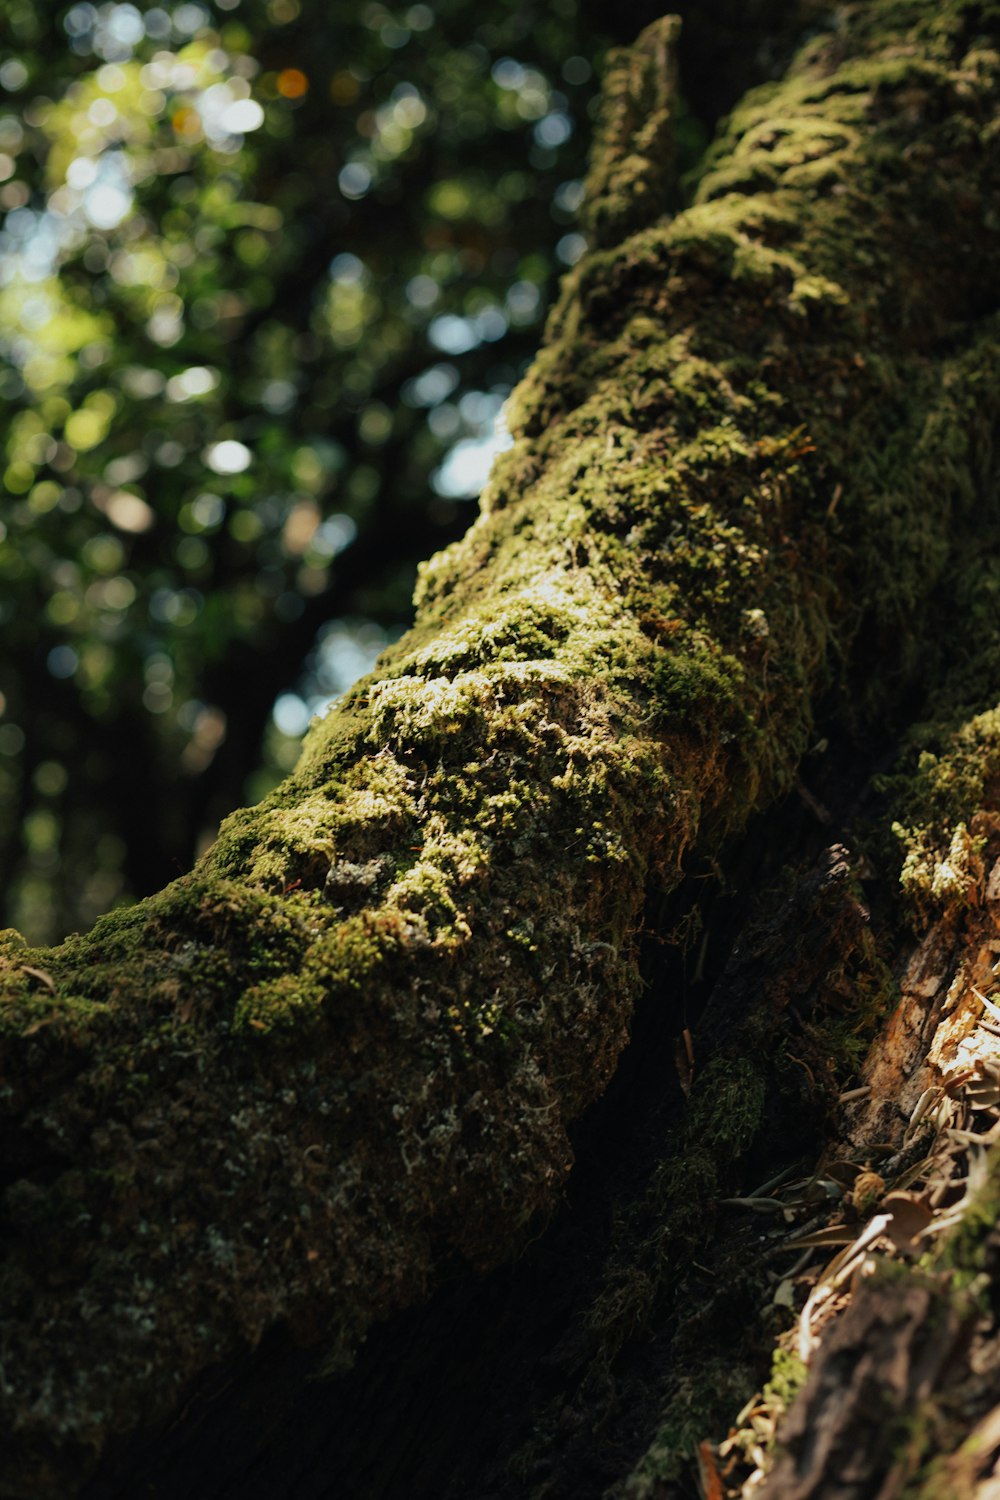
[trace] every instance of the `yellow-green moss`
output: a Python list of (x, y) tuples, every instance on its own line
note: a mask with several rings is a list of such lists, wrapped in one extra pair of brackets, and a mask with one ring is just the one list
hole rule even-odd
[[(956, 915), (979, 903), (986, 873), (982, 860), (988, 833), (993, 830), (1000, 808), (1000, 709), (993, 708), (956, 724), (947, 701), (940, 706), (941, 718), (912, 729), (898, 769), (879, 780), (879, 787), (888, 799), (890, 833), (898, 851), (901, 889), (913, 918), (921, 923), (946, 911)], [(986, 653), (992, 656), (993, 642), (987, 642)]]
[[(1000, 400), (998, 341), (977, 319), (1000, 268), (995, 224), (968, 210), (997, 196), (998, 60), (975, 41), (974, 7), (951, 0), (932, 27), (924, 4), (851, 8), (843, 28), (816, 41), (784, 81), (750, 97), (728, 120), (683, 212), (661, 169), (673, 93), (639, 57), (594, 166), (596, 247), (568, 277), (542, 353), (510, 405), (515, 445), (496, 467), (469, 535), (422, 569), (416, 626), (308, 737), (297, 772), (257, 808), (234, 815), (193, 876), (53, 952), (30, 955), (6, 942), (0, 962), (5, 1127), (24, 1164), (4, 1276), (18, 1289), (4, 1335), (34, 1397), (9, 1397), (26, 1493), (51, 1480), (53, 1455), (72, 1473), (109, 1432), (165, 1412), (187, 1379), (280, 1319), (320, 1329), (343, 1352), (377, 1318), (421, 1294), (443, 1257), (494, 1260), (555, 1200), (571, 1160), (566, 1126), (606, 1085), (625, 1040), (638, 981), (638, 933), (647, 889), (674, 887), (690, 851), (710, 852), (790, 784), (812, 731), (813, 706), (843, 672), (907, 628), (898, 676), (914, 670), (923, 647), (918, 611), (944, 576), (955, 539), (983, 525)], [(759, 1110), (760, 1083), (734, 1068), (694, 1101), (705, 1128), (686, 1169), (693, 1210), (713, 1188), (720, 1153), (749, 1139)], [(876, 671), (870, 712), (883, 710), (894, 686)], [(657, 118), (640, 119), (633, 102), (650, 96)], [(75, 1381), (52, 1383), (52, 1355)]]
[(681, 26), (677, 17), (668, 16), (648, 27), (635, 47), (613, 52), (607, 62), (596, 138), (592, 151), (583, 223), (596, 245), (617, 245), (629, 234), (661, 216), (672, 196), (677, 150), (676, 120), (682, 112), (676, 78), (676, 46)]

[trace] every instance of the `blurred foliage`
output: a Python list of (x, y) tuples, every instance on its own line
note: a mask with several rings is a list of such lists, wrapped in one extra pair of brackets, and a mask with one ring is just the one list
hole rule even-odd
[(406, 622), (415, 561), (463, 530), (498, 436), (499, 408), (535, 345), (557, 276), (583, 249), (575, 224), (594, 81), (604, 40), (574, 0), (442, 0), (392, 8), (380, 3), (218, 0), (162, 6), (0, 0), (0, 802), (0, 867), (8, 921), (38, 940), (50, 939), (182, 872), (223, 813), (283, 775), (310, 710), (344, 688)]

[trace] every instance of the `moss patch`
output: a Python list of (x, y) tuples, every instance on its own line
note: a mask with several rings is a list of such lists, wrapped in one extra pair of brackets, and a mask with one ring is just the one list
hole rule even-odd
[[(50, 1492), (114, 1431), (163, 1415), (195, 1373), (282, 1319), (345, 1356), (372, 1321), (422, 1293), (442, 1262), (457, 1253), (483, 1265), (506, 1253), (555, 1200), (571, 1162), (566, 1127), (606, 1085), (625, 1040), (638, 981), (638, 936), (646, 890), (675, 887), (691, 851), (710, 852), (792, 782), (818, 700), (845, 670), (894, 637), (944, 577), (956, 537), (980, 528), (1000, 392), (997, 342), (978, 320), (1000, 267), (995, 224), (968, 206), (996, 201), (999, 60), (977, 37), (983, 8), (950, 1), (930, 22), (925, 4), (852, 8), (842, 29), (817, 39), (782, 82), (749, 97), (725, 124), (684, 210), (661, 176), (671, 85), (639, 50), (613, 94), (591, 189), (600, 243), (568, 277), (542, 353), (512, 401), (513, 448), (495, 468), (478, 522), (421, 572), (416, 626), (309, 736), (297, 772), (257, 808), (234, 815), (193, 876), (49, 954), (4, 944), (0, 974), (5, 1126), (15, 1184), (7, 1196), (7, 1340), (24, 1380), (5, 1397), (24, 1493)], [(759, 1118), (760, 1082), (734, 1065), (692, 1102), (702, 1127), (683, 1164), (690, 1215), (713, 1189), (720, 1151), (741, 1148)], [(883, 712), (897, 688), (875, 671), (870, 711)], [(897, 658), (904, 679), (924, 649), (914, 628)], [(655, 120), (635, 108), (653, 88)]]

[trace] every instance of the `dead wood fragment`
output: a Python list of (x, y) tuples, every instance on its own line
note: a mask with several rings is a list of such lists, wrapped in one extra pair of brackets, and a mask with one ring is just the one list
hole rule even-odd
[(897, 1500), (909, 1475), (903, 1439), (906, 1425), (919, 1405), (944, 1379), (946, 1370), (968, 1336), (975, 1315), (968, 1309), (963, 1315), (941, 1284), (911, 1276), (902, 1282), (880, 1274), (862, 1282), (852, 1304), (826, 1340), (803, 1391), (781, 1428), (782, 1455), (760, 1493), (762, 1500)]

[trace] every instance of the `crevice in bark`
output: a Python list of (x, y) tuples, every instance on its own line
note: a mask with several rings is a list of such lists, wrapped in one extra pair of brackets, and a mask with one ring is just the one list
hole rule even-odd
[[(458, 1265), (432, 1301), (373, 1329), (350, 1373), (324, 1379), (322, 1356), (280, 1332), (269, 1335), (252, 1355), (213, 1371), (190, 1393), (179, 1418), (159, 1431), (112, 1447), (82, 1500), (178, 1500), (196, 1492), (201, 1500), (334, 1500), (519, 1500), (528, 1495), (595, 1497), (630, 1470), (648, 1445), (662, 1414), (663, 1391), (682, 1376), (676, 1365), (694, 1338), (725, 1344), (746, 1287), (735, 1267), (755, 1250), (754, 1225), (726, 1226), (727, 1243), (721, 1254), (709, 1235), (697, 1253), (704, 1263), (674, 1280), (675, 1285), (607, 1358), (586, 1326), (613, 1259), (622, 1257), (615, 1226), (643, 1199), (686, 1115), (684, 1029), (693, 1037), (696, 1069), (709, 1066), (770, 986), (789, 982), (783, 967), (802, 934), (789, 928), (790, 916), (831, 864), (822, 852), (844, 835), (845, 816), (856, 810), (867, 764), (889, 758), (885, 745), (860, 747), (840, 740), (806, 760), (812, 790), (797, 789), (710, 863), (693, 854), (685, 884), (647, 912), (643, 992), (615, 1078), (573, 1131), (575, 1163), (562, 1206), (513, 1261), (483, 1278)], [(772, 1107), (760, 1134), (730, 1174), (746, 1186), (794, 1165), (806, 1169), (821, 1147), (823, 1108), (790, 1140), (788, 1110)], [(733, 986), (733, 948), (749, 931), (766, 950)], [(760, 893), (780, 883), (789, 899), (775, 917), (761, 913)], [(759, 1330), (752, 1330), (762, 1380), (771, 1348)]]

